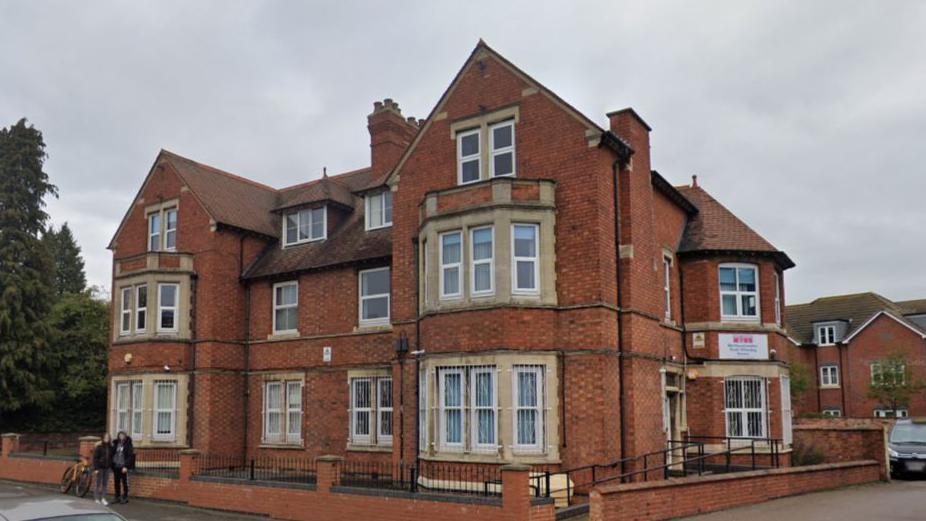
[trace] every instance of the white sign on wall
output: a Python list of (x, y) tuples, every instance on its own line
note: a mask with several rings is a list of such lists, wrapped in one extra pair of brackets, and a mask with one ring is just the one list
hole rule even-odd
[(718, 335), (719, 339), (719, 358), (727, 359), (768, 360), (768, 340), (766, 334), (741, 333), (722, 333)]

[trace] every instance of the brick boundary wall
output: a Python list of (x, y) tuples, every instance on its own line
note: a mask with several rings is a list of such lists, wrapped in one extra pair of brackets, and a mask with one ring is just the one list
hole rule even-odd
[(837, 463), (675, 479), (649, 483), (619, 484), (600, 487), (590, 493), (589, 521), (626, 521), (661, 520), (693, 515), (758, 503), (782, 497), (876, 481), (880, 480), (880, 464), (873, 460)]
[[(133, 473), (130, 477), (131, 496), (152, 498), (184, 503), (197, 507), (236, 512), (266, 515), (275, 519), (314, 521), (318, 520), (345, 521), (365, 518), (373, 514), (383, 521), (402, 521), (410, 519), (440, 519), (444, 521), (470, 521), (481, 519), (508, 521), (554, 521), (555, 515), (553, 500), (531, 498), (528, 485), (530, 467), (519, 465), (502, 466), (502, 488), (511, 492), (502, 494), (501, 498), (465, 496), (413, 494), (405, 492), (346, 487), (337, 485), (342, 458), (325, 455), (317, 459), (317, 484), (298, 488), (251, 482), (240, 484), (228, 481), (197, 477), (200, 453), (194, 450), (181, 451), (179, 478), (170, 478)], [(20, 437), (15, 434), (3, 434), (0, 455), (0, 479), (49, 484), (58, 484), (65, 470), (74, 463), (75, 458), (56, 458), (18, 454)], [(80, 454), (85, 457), (90, 456), (98, 438), (80, 438)]]
[(819, 451), (823, 457), (822, 463), (837, 463), (861, 460), (874, 460), (879, 462), (882, 480), (890, 480), (888, 448), (888, 436), (891, 423), (878, 420), (866, 421), (842, 421), (838, 420), (802, 421), (793, 427), (793, 445)]

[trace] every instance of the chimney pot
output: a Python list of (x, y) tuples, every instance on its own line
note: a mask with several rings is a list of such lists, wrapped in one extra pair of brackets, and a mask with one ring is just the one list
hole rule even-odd
[(693, 176), (692, 174), (692, 182), (691, 186), (696, 189), (699, 185), (698, 184), (698, 177), (695, 173)]
[(377, 111), (382, 110), (383, 106), (383, 103), (379, 101), (375, 101), (377, 102), (374, 102), (374, 111)]

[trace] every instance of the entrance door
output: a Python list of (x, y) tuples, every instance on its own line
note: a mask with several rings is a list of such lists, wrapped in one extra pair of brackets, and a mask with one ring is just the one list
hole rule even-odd
[[(669, 448), (674, 448), (680, 445), (672, 442), (677, 442), (682, 440), (681, 425), (681, 392), (666, 391), (667, 421), (667, 430), (666, 435), (670, 443)], [(685, 457), (685, 452), (681, 449), (672, 451), (668, 455), (669, 463), (676, 461), (682, 461)]]
[(782, 440), (785, 447), (789, 447), (792, 442), (792, 417), (790, 387), (790, 378), (783, 375), (780, 379), (782, 426)]

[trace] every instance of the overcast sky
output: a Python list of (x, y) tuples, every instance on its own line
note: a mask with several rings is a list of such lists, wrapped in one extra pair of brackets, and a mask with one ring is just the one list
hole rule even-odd
[(408, 116), (425, 117), (480, 38), (604, 127), (606, 111), (633, 106), (652, 127), (653, 166), (671, 181), (682, 185), (696, 172), (701, 185), (798, 263), (786, 276), (788, 303), (804, 302), (818, 296), (873, 290), (895, 299), (926, 298), (926, 171), (926, 2), (580, 2), (545, 5), (537, 0), (521, 2), (332, 2), (327, 5), (290, 1), (65, 2), (0, 0), (0, 127), (25, 116), (44, 133), (49, 155), (47, 169), (61, 196), (47, 205), (54, 224), (69, 222), (85, 255), (89, 283), (110, 286), (111, 254), (104, 249), (161, 147), (280, 188), (318, 177), (324, 165), (333, 173), (368, 165), (369, 141), (365, 120), (374, 100), (392, 96)]

